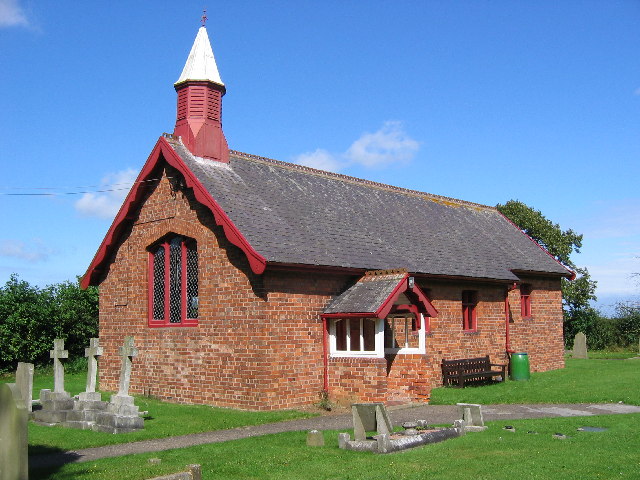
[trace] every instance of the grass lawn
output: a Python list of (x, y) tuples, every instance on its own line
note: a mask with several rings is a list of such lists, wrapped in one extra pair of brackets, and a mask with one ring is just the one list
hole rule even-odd
[[(321, 480), (456, 479), (494, 480), (533, 479), (637, 479), (640, 471), (640, 414), (615, 415), (508, 421), (517, 430), (512, 433), (501, 429), (507, 422), (490, 422), (486, 431), (394, 454), (379, 455), (368, 452), (341, 451), (337, 447), (337, 432), (325, 432), (325, 447), (306, 447), (306, 432), (293, 432), (176, 450), (128, 456), (85, 463), (67, 465), (62, 468), (31, 472), (30, 479), (68, 480), (78, 478), (93, 480), (101, 479), (140, 480), (183, 470), (186, 464), (198, 463), (202, 465), (204, 479), (282, 480), (293, 479)], [(581, 426), (593, 426), (607, 428), (605, 432), (576, 431)], [(562, 441), (551, 437), (557, 431), (570, 437)], [(148, 464), (148, 458), (161, 458), (161, 465)]]
[(625, 359), (632, 358), (640, 356), (639, 351), (624, 351), (588, 351), (588, 355), (589, 359)]
[[(530, 381), (519, 382), (511, 381), (479, 387), (433, 389), (432, 404), (453, 404), (460, 402), (488, 404), (511, 403), (593, 403), (622, 401), (626, 403), (640, 405), (640, 360), (590, 360), (567, 359), (567, 369), (533, 374)], [(149, 411), (144, 430), (128, 434), (113, 435), (90, 431), (73, 430), (60, 427), (43, 427), (30, 423), (29, 428), (30, 454), (44, 453), (58, 449), (70, 450), (222, 429), (261, 424), (295, 418), (308, 417), (312, 414), (293, 411), (261, 412), (252, 412), (201, 406), (175, 405), (144, 397), (136, 397), (136, 403), (142, 411)], [(71, 374), (66, 376), (66, 387), (72, 395), (84, 390), (85, 374)], [(52, 388), (53, 380), (51, 375), (37, 374), (34, 380), (34, 396), (38, 397), (40, 388)], [(4, 377), (0, 381), (12, 381), (11, 377)]]
[(628, 404), (640, 405), (640, 359), (617, 359), (613, 360), (601, 359), (566, 359), (566, 369), (540, 373), (532, 373), (529, 381), (508, 381), (484, 386), (468, 387), (462, 389), (451, 387), (433, 389), (431, 396), (431, 404), (454, 404), (458, 402), (489, 404), (545, 403), (608, 403), (621, 401)]
[[(56, 427), (45, 427), (29, 422), (29, 454), (37, 454), (49, 452), (52, 448), (66, 450), (78, 449), (173, 436), (268, 423), (297, 418), (307, 418), (314, 414), (290, 410), (267, 412), (255, 412), (203, 406), (172, 404), (145, 397), (136, 397), (135, 404), (139, 406), (141, 411), (149, 411), (145, 419), (145, 429), (140, 431), (124, 434), (113, 434)], [(86, 374), (67, 374), (65, 378), (65, 387), (70, 394), (74, 395), (85, 389)], [(34, 397), (38, 399), (40, 388), (53, 388), (53, 379), (51, 375), (37, 373), (34, 377)], [(4, 377), (1, 381), (13, 381), (12, 377)], [(108, 400), (111, 394), (103, 394), (103, 400)]]

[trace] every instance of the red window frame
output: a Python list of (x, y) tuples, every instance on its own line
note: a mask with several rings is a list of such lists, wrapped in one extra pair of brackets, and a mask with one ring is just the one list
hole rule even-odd
[[(196, 306), (196, 315), (192, 317), (187, 316), (188, 289), (187, 284), (189, 276), (195, 275), (195, 289), (199, 289), (198, 272), (197, 245), (194, 239), (175, 235), (166, 238), (149, 248), (148, 277), (148, 327), (193, 327), (198, 326), (198, 312)], [(171, 288), (172, 274), (170, 266), (170, 253), (171, 243), (180, 241), (180, 316), (178, 322), (171, 322)], [(163, 318), (154, 318), (154, 305), (156, 282), (155, 262), (157, 253), (160, 248), (163, 249), (163, 278)], [(188, 268), (188, 259), (189, 251), (196, 253), (196, 261), (195, 272)], [(198, 298), (197, 292), (194, 298)]]
[(463, 330), (469, 332), (477, 330), (477, 291), (471, 290), (464, 290), (462, 293), (462, 306), (463, 326)]
[(521, 284), (520, 289), (521, 313), (522, 318), (529, 318), (532, 316), (531, 309), (531, 294), (532, 290), (531, 285), (525, 284)]

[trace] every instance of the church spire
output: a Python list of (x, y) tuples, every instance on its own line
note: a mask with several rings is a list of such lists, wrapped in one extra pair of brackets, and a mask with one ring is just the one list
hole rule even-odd
[(184, 144), (194, 155), (223, 162), (228, 162), (228, 146), (222, 130), (221, 116), (222, 104), (222, 97), (226, 92), (225, 86), (221, 79), (204, 23), (207, 15), (203, 15), (203, 25), (199, 30), (180, 77), (174, 86), (178, 95), (177, 104), (177, 115), (174, 134), (180, 136)]

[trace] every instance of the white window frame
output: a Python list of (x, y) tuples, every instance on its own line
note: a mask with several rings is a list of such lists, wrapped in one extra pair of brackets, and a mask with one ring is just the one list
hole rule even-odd
[[(384, 323), (382, 319), (376, 318), (347, 317), (341, 318), (331, 318), (329, 324), (329, 333), (330, 357), (357, 357), (380, 358), (384, 358)], [(362, 323), (363, 320), (375, 320), (375, 351), (338, 351), (336, 337), (336, 321), (345, 320), (349, 322), (346, 329), (347, 337), (347, 349), (350, 349), (350, 337), (351, 331), (350, 326), (350, 322), (355, 321), (360, 321), (360, 344), (364, 345), (364, 340), (362, 337), (363, 328)]]
[[(405, 346), (406, 347), (394, 348), (384, 348), (384, 352), (390, 354), (426, 354), (426, 324), (424, 316), (422, 313), (419, 313), (420, 317), (420, 328), (418, 331), (418, 348), (414, 347), (410, 348)], [(383, 332), (383, 343), (384, 341), (384, 330)]]

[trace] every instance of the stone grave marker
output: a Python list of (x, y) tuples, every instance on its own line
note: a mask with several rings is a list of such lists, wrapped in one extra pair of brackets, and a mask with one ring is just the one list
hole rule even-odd
[(479, 404), (457, 403), (462, 418), (464, 430), (467, 431), (482, 431), (487, 429), (488, 427), (484, 425), (483, 417), (481, 407)]
[(99, 413), (103, 412), (107, 409), (108, 403), (103, 401), (99, 392), (96, 392), (97, 361), (97, 357), (103, 355), (103, 349), (99, 345), (99, 338), (91, 338), (89, 347), (85, 349), (85, 355), (88, 359), (88, 367), (86, 387), (86, 391), (79, 394), (78, 399), (74, 404), (73, 411), (69, 412), (63, 424), (66, 427), (81, 429), (91, 429), (96, 422)]
[(88, 368), (86, 386), (86, 391), (79, 394), (79, 399), (82, 401), (101, 401), (101, 394), (96, 391), (96, 384), (98, 364), (97, 358), (103, 354), (103, 348), (99, 346), (99, 338), (91, 338), (89, 347), (85, 349), (85, 356), (88, 360)]
[(42, 425), (51, 426), (64, 422), (66, 419), (67, 413), (73, 409), (74, 401), (64, 389), (64, 367), (60, 359), (68, 358), (68, 351), (64, 349), (64, 339), (54, 339), (54, 349), (50, 351), (50, 356), (54, 361), (54, 391), (47, 389), (40, 390), (40, 402), (43, 408), (35, 412), (34, 417), (36, 422)]
[(575, 336), (573, 350), (572, 354), (573, 358), (588, 359), (586, 335), (582, 332), (578, 332)]
[(64, 389), (64, 367), (60, 359), (68, 359), (68, 351), (64, 349), (64, 339), (54, 339), (54, 349), (50, 351), (50, 356), (54, 361), (54, 393), (67, 393)]
[(306, 442), (307, 446), (324, 446), (325, 444), (323, 432), (314, 429), (308, 432)]
[(134, 345), (134, 338), (126, 335), (123, 346), (119, 348), (119, 354), (122, 360), (118, 392), (116, 395), (112, 395), (106, 411), (98, 414), (96, 418), (96, 422), (92, 427), (93, 430), (111, 433), (124, 433), (134, 431), (143, 428), (143, 420), (140, 416), (139, 407), (134, 405), (134, 398), (128, 394), (132, 367), (132, 360), (138, 353), (137, 349)]
[(15, 383), (2, 383), (0, 387), (0, 480), (28, 480), (28, 412), (22, 397), (22, 393)]
[(390, 434), (393, 430), (391, 422), (383, 403), (363, 403), (359, 404), (352, 404), (352, 411), (354, 430), (354, 438), (356, 441), (361, 440), (366, 440), (366, 431), (376, 431), (378, 435), (383, 434)]
[(26, 408), (29, 413), (32, 413), (33, 395), (33, 385), (34, 365), (30, 363), (19, 362), (16, 371), (16, 384), (20, 391)]

